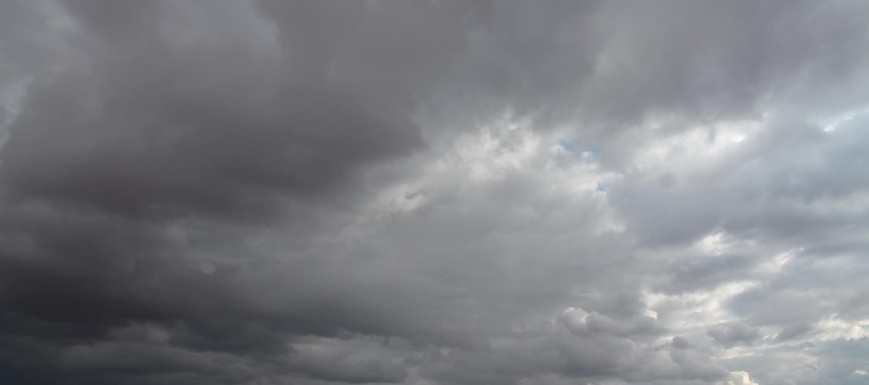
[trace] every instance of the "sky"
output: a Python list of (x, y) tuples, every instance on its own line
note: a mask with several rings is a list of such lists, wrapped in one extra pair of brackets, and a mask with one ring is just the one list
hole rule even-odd
[(8, 0), (0, 2), (0, 379), (12, 384), (346, 385), (864, 385), (869, 383), (869, 1), (692, 1), (221, 0)]

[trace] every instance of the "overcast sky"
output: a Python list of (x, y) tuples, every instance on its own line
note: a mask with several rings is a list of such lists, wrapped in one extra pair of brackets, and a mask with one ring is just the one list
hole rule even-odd
[(500, 1), (4, 0), (0, 6), (0, 380), (10, 384), (166, 385), (335, 385), (365, 383), (423, 385), (869, 385), (869, 1)]

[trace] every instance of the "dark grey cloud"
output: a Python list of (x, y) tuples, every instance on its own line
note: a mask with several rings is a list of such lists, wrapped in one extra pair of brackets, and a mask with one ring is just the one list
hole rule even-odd
[(811, 331), (813, 327), (809, 324), (795, 324), (787, 326), (779, 333), (774, 337), (778, 341), (785, 341), (790, 340), (803, 335)]
[(758, 330), (753, 329), (742, 323), (736, 323), (736, 324), (716, 326), (708, 330), (707, 335), (726, 348), (730, 348), (739, 344), (746, 344), (750, 345), (754, 343), (762, 337)]
[(16, 383), (173, 384), (619, 384), (628, 383), (720, 385), (861, 383), (869, 370), (860, 358), (869, 334), (865, 253), (869, 199), (867, 104), (866, 4), (860, 2), (572, 1), (523, 2), (381, 1), (11, 1), (0, 3), (0, 377)]
[(758, 262), (758, 258), (739, 255), (725, 255), (712, 258), (700, 258), (684, 260), (680, 260), (668, 268), (670, 275), (665, 283), (655, 289), (662, 292), (671, 293), (678, 293), (703, 289), (715, 288), (719, 284), (730, 282), (743, 278), (751, 273), (751, 269)]

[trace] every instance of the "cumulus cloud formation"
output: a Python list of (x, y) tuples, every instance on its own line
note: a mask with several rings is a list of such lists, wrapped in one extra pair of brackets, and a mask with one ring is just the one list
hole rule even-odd
[(869, 122), (869, 3), (858, 1), (388, 1), (193, 0), (189, 1), (8, 0), (0, 5), (0, 379), (15, 384), (403, 384), (407, 385), (534, 384), (787, 385), (864, 384), (869, 376), (869, 266)]

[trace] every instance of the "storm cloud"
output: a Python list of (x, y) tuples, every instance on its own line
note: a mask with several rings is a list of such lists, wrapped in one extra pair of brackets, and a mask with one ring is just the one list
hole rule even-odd
[(869, 380), (869, 131), (869, 3), (858, 1), (354, 1), (200, 0), (182, 1), (11, 0), (0, 3), (0, 379), (16, 384), (249, 384), (564, 385), (568, 384), (777, 385), (864, 384)]

